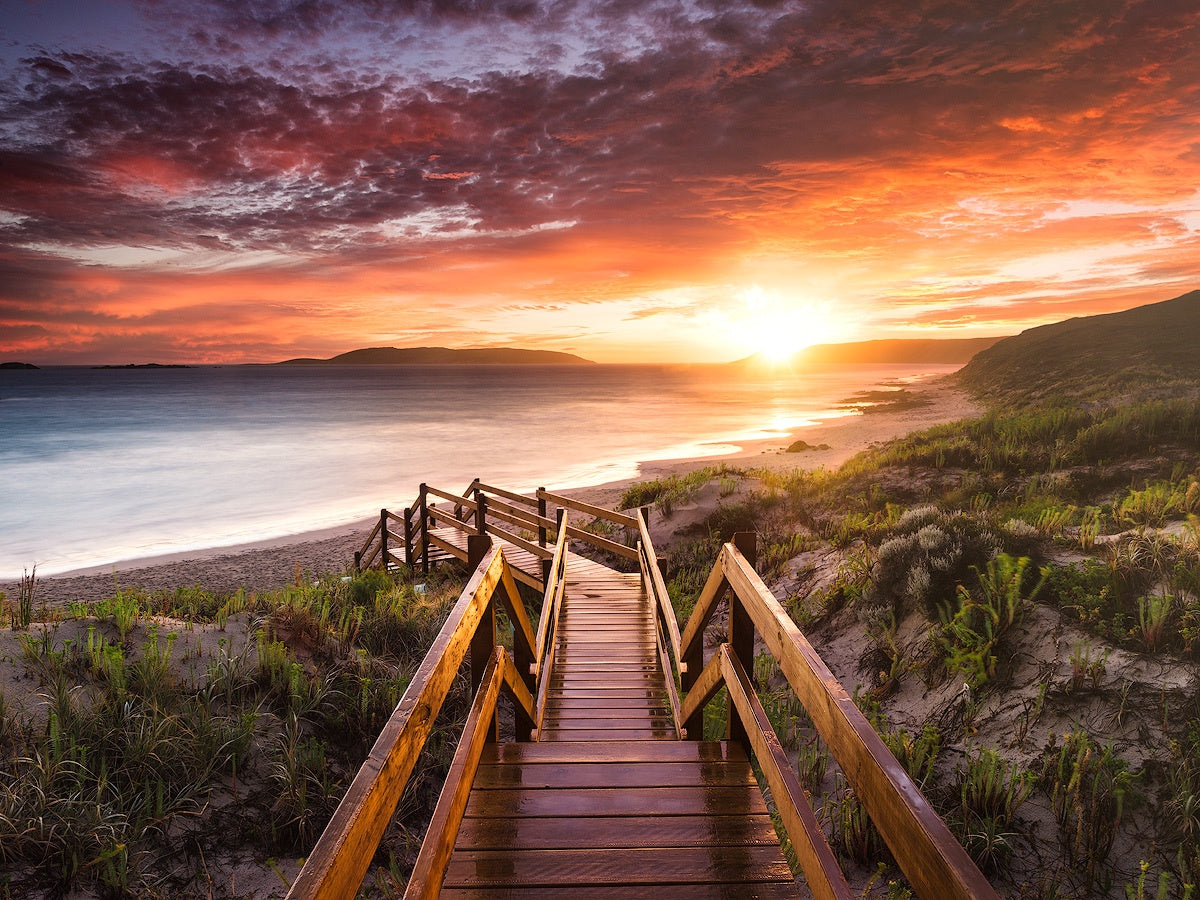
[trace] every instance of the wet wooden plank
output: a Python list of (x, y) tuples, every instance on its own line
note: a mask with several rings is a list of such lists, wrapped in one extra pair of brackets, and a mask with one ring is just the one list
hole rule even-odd
[(655, 763), (588, 763), (530, 766), (499, 765), (479, 766), (473, 786), (478, 790), (496, 788), (548, 789), (553, 788), (643, 788), (681, 786), (742, 786), (755, 784), (749, 768), (699, 762)]
[(481, 765), (500, 763), (527, 765), (536, 764), (561, 764), (565, 762), (660, 762), (664, 763), (693, 761), (716, 762), (726, 761), (748, 766), (744, 750), (738, 745), (723, 741), (687, 741), (628, 745), (620, 747), (588, 747), (584, 745), (548, 743), (521, 743), (511, 742), (486, 746), (481, 757)]
[(444, 881), (446, 887), (492, 886), (619, 885), (652, 885), (660, 883), (713, 884), (725, 882), (774, 881), (792, 882), (792, 876), (777, 848), (750, 845), (729, 847), (673, 848), (648, 848), (583, 850), (458, 851), (452, 859)]
[(556, 727), (549, 727), (539, 734), (539, 740), (568, 741), (595, 741), (599, 742), (620, 741), (658, 741), (675, 740), (677, 736), (673, 728), (654, 728), (648, 727), (632, 729), (603, 728), (591, 729), (567, 729)]
[(617, 816), (598, 818), (560, 817), (516, 818), (512, 819), (478, 818), (464, 819), (458, 838), (458, 847), (477, 850), (534, 849), (598, 849), (628, 847), (686, 847), (709, 846), (715, 843), (727, 846), (756, 844), (777, 847), (778, 838), (768, 814), (739, 814), (714, 816)]
[(711, 787), (664, 787), (634, 790), (607, 789), (543, 790), (498, 789), (473, 792), (466, 811), (468, 817), (560, 816), (700, 815), (732, 810), (743, 812), (765, 812), (765, 803), (756, 786), (715, 786)]
[[(520, 887), (514, 888), (494, 887), (444, 888), (440, 896), (446, 900), (459, 900), (463, 898), (478, 898), (482, 900), (504, 900), (517, 897), (529, 900), (645, 900), (648, 888), (644, 885), (630, 886), (617, 885), (593, 886), (556, 885), (551, 887)], [(773, 882), (749, 884), (737, 882), (711, 885), (683, 884), (656, 884), (651, 887), (654, 900), (781, 900), (803, 896), (793, 883)]]
[(555, 709), (559, 711), (582, 711), (590, 709), (615, 709), (626, 708), (630, 709), (657, 710), (657, 714), (665, 715), (670, 714), (661, 692), (645, 691), (628, 696), (617, 693), (611, 693), (604, 697), (586, 696), (565, 696), (561, 694), (555, 697)]

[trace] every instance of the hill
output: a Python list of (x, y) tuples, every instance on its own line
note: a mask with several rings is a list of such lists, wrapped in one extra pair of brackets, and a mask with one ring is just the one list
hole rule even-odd
[(1197, 349), (1200, 345), (1200, 290), (1178, 297), (1116, 313), (1076, 318), (1031, 329), (1001, 341), (975, 356), (957, 375), (963, 385), (989, 402), (1023, 403), (1060, 399), (1118, 399), (1138, 394), (1144, 398), (1169, 395), (1194, 390), (1200, 377)]
[(440, 347), (422, 347), (404, 348), (382, 347), (353, 350), (327, 359), (301, 358), (284, 361), (280, 365), (570, 365), (593, 364), (590, 360), (568, 353), (514, 348), (485, 348), (455, 349)]
[(856, 364), (886, 364), (913, 363), (946, 364), (965, 363), (978, 353), (992, 346), (1004, 338), (991, 337), (968, 339), (896, 339), (813, 345), (799, 352), (796, 361), (803, 364), (851, 363)]

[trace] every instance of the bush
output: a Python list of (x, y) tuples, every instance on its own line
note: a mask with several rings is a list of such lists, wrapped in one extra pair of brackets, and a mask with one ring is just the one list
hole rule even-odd
[(897, 621), (910, 607), (922, 608), (931, 619), (945, 618), (944, 609), (953, 606), (956, 584), (975, 566), (983, 565), (998, 549), (996, 537), (971, 518), (961, 513), (945, 514), (930, 505), (909, 510), (897, 521), (892, 537), (879, 546), (871, 572), (871, 583), (864, 598), (866, 603), (873, 606), (891, 605)]

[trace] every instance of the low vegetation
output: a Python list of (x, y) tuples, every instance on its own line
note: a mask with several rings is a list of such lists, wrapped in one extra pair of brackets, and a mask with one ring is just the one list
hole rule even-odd
[[(393, 709), (462, 585), (453, 572), (417, 584), (411, 577), (370, 572), (357, 576), (297, 577), (295, 585), (275, 593), (219, 597), (194, 588), (151, 594), (117, 587), (106, 602), (52, 610), (30, 608), (36, 583), (31, 576), (15, 603), (2, 598), (13, 625), (0, 639), (9, 680), (0, 696), (0, 890), (3, 896), (62, 895), (80, 891), (106, 896), (246, 896), (258, 892), (245, 867), (270, 874), (277, 890), (295, 874), (299, 857), (310, 849)], [(420, 831), (436, 799), (466, 708), (466, 684), (452, 692), (441, 726), (408, 788), (396, 823), (380, 854), (377, 882), (391, 892), (412, 860)]]

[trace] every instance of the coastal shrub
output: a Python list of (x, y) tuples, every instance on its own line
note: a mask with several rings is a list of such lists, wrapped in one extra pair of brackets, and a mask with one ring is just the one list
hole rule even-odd
[(709, 482), (720, 478), (722, 497), (732, 492), (729, 479), (744, 477), (745, 472), (735, 467), (722, 464), (699, 468), (683, 474), (673, 474), (656, 479), (635, 483), (626, 488), (617, 504), (619, 511), (654, 505), (660, 512), (669, 517), (675, 506), (688, 502)]
[(701, 528), (723, 543), (732, 540), (734, 534), (740, 532), (752, 532), (757, 530), (766, 502), (762, 497), (750, 496), (738, 502), (730, 503), (720, 503), (706, 516), (701, 524)]
[(665, 579), (674, 610), (681, 628), (685, 625), (705, 584), (720, 551), (721, 543), (715, 536), (707, 536), (682, 543), (673, 548), (663, 558), (666, 564)]
[(944, 513), (931, 505), (911, 509), (899, 518), (890, 538), (879, 545), (871, 571), (871, 582), (864, 596), (864, 602), (870, 606), (890, 605), (898, 621), (909, 608), (923, 609), (930, 618), (935, 620), (941, 616), (940, 610), (952, 603), (956, 586), (973, 566), (981, 565), (998, 550), (996, 536), (974, 519), (962, 513)]
[(886, 852), (882, 838), (869, 817), (860, 799), (840, 773), (835, 778), (835, 788), (822, 807), (822, 814), (831, 824), (833, 849), (844, 857), (861, 865), (876, 861)]
[[(223, 599), (196, 589), (153, 593), (118, 589), (120, 600), (91, 606), (103, 618), (74, 624), (81, 637), (67, 638), (55, 623), (18, 636), (21, 657), (47, 700), (39, 709), (19, 710), (0, 700), (0, 882), (14, 896), (83, 894), (105, 896), (159, 896), (188, 894), (199, 875), (183, 853), (224, 854), (232, 844), (262, 856), (311, 844), (401, 697), (426, 647), (391, 646), (383, 659), (345, 639), (342, 623), (356, 609), (347, 582), (334, 575), (251, 599), (242, 591)], [(467, 709), (468, 679), (460, 674), (446, 700), (397, 817), (427, 817), (437, 797)], [(369, 606), (387, 616), (409, 615), (421, 621), (412, 633), (435, 635), (461, 584), (438, 574), (414, 591), (411, 576), (399, 576), (393, 589), (382, 578)], [(222, 609), (243, 619), (226, 634), (192, 631), (197, 622), (158, 620), (145, 624), (142, 641), (130, 641), (134, 622), (169, 613), (178, 604), (215, 623)], [(180, 658), (200, 661), (192, 670), (180, 665)], [(128, 624), (119, 627), (114, 607)]]
[(1118, 524), (1128, 527), (1143, 526), (1161, 527), (1170, 518), (1182, 518), (1189, 510), (1188, 490), (1197, 482), (1174, 483), (1162, 481), (1149, 484), (1142, 490), (1131, 490), (1127, 496), (1114, 505), (1113, 515)]

